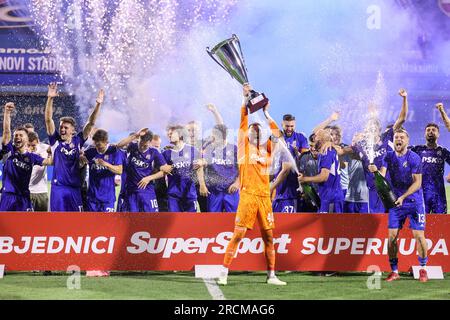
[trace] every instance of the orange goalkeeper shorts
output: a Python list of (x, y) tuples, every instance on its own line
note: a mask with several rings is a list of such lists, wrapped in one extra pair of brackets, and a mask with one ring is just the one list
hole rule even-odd
[(256, 218), (258, 218), (258, 222), (261, 228), (265, 230), (273, 229), (275, 227), (274, 220), (274, 216), (272, 210), (272, 204), (269, 196), (258, 196), (242, 192), (241, 191), (239, 203), (236, 215), (235, 224), (236, 226), (245, 227), (248, 229), (253, 229)]

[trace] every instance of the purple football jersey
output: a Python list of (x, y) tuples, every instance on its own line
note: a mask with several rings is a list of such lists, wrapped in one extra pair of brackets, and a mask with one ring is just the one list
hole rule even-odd
[(115, 202), (115, 181), (114, 183), (115, 174), (105, 167), (95, 163), (94, 159), (101, 159), (113, 165), (122, 165), (120, 151), (114, 146), (108, 146), (104, 154), (99, 153), (96, 148), (91, 148), (85, 151), (85, 155), (88, 160), (89, 166), (89, 179), (88, 198), (101, 202)]
[(82, 184), (81, 177), (81, 173), (79, 165), (80, 151), (85, 142), (82, 131), (73, 137), (70, 143), (64, 142), (56, 130), (53, 135), (49, 135), (49, 140), (53, 156), (54, 166), (52, 181), (51, 180), (52, 185), (65, 186), (80, 188)]
[(2, 183), (2, 192), (7, 193), (13, 193), (17, 195), (26, 196), (30, 195), (29, 186), (33, 165), (42, 165), (43, 158), (36, 154), (28, 152), (21, 154), (11, 142), (2, 146), (2, 153), (5, 159), (4, 159)]
[(154, 182), (148, 184), (145, 189), (139, 189), (138, 184), (144, 177), (152, 175), (155, 167), (157, 167), (167, 164), (164, 158), (159, 151), (155, 148), (150, 147), (149, 149), (144, 152), (139, 151), (138, 143), (130, 143), (127, 149), (128, 157), (127, 161), (126, 174), (126, 191), (131, 193), (138, 191), (150, 191), (154, 192)]
[[(408, 150), (406, 154), (400, 157), (393, 151), (387, 152), (382, 162), (382, 167), (385, 167), (390, 174), (390, 178), (387, 178), (390, 182), (394, 192), (398, 197), (404, 194), (413, 183), (413, 174), (422, 174), (422, 165), (420, 157), (415, 153), (410, 150)], [(423, 203), (423, 198), (422, 187), (420, 189), (405, 199), (404, 202), (410, 202)]]
[(200, 159), (200, 152), (193, 146), (186, 144), (181, 150), (177, 151), (169, 149), (164, 151), (163, 155), (168, 164), (173, 165), (173, 170), (169, 176), (168, 174), (168, 196), (175, 197), (181, 199), (197, 199), (197, 194), (195, 184), (196, 171), (194, 169), (194, 161)]

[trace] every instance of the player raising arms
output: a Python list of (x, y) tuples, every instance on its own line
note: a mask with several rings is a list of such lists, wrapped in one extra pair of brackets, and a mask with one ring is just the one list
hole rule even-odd
[(444, 121), (445, 126), (450, 133), (450, 119), (445, 111), (445, 109), (443, 103), (441, 103), (441, 102), (436, 104), (436, 107), (439, 112), (441, 116), (443, 121)]
[(50, 198), (50, 211), (82, 211), (81, 184), (82, 184), (79, 166), (80, 155), (80, 151), (95, 124), (101, 105), (104, 100), (104, 91), (100, 90), (97, 97), (95, 106), (89, 118), (82, 131), (75, 135), (76, 123), (72, 117), (61, 117), (59, 123), (59, 130), (56, 130), (53, 118), (53, 104), (54, 98), (58, 96), (57, 87), (57, 83), (51, 83), (48, 87), (48, 97), (45, 109), (45, 122), (54, 161), (53, 177), (51, 182), (52, 186)]
[(238, 158), (240, 177), (240, 199), (236, 216), (234, 233), (226, 249), (223, 262), (223, 269), (218, 280), (218, 285), (226, 285), (227, 281), (228, 271), (239, 244), (245, 235), (247, 230), (253, 228), (256, 219), (258, 219), (262, 237), (265, 245), (265, 254), (268, 272), (267, 283), (275, 285), (286, 285), (286, 283), (278, 279), (275, 274), (275, 250), (273, 242), (273, 237), (274, 219), (270, 197), (269, 170), (271, 163), (272, 152), (277, 139), (282, 138), (282, 134), (275, 122), (270, 116), (268, 112), (268, 104), (264, 109), (264, 114), (268, 121), (272, 134), (267, 143), (261, 144), (261, 133), (262, 129), (260, 123), (255, 123), (248, 125), (248, 111), (246, 105), (250, 95), (251, 87), (249, 84), (245, 84), (243, 88), (244, 102), (241, 109), (241, 116), (240, 127), (238, 137)]
[(12, 102), (7, 102), (4, 107), (3, 130), (2, 146), (1, 155), (6, 158), (4, 160), (0, 206), (0, 211), (34, 211), (31, 203), (29, 187), (32, 171), (34, 165), (45, 166), (52, 164), (52, 159), (48, 158), (44, 159), (40, 156), (34, 153), (28, 152), (28, 132), (24, 127), (20, 127), (15, 130), (13, 136), (13, 141), (11, 141), (11, 114), (15, 107)]
[[(426, 265), (428, 259), (427, 254), (427, 242), (424, 234), (426, 217), (424, 211), (423, 195), (421, 187), (422, 179), (422, 170), (421, 159), (418, 155), (407, 148), (409, 143), (409, 136), (406, 130), (402, 129), (397, 129), (394, 134), (394, 147), (395, 151), (389, 151), (383, 158), (380, 172), (384, 177), (386, 173), (390, 173), (388, 180), (390, 180), (394, 192), (398, 198), (396, 202), (397, 206), (389, 210), (389, 223), (388, 227), (389, 233), (388, 254), (392, 271), (385, 281), (393, 281), (399, 279), (398, 268), (398, 234), (404, 223), (407, 217), (409, 217), (410, 228), (417, 243), (418, 258), (419, 262), (422, 267)], [(421, 282), (426, 282), (428, 279), (426, 270), (422, 268), (419, 272)], [(370, 165), (369, 170), (375, 173), (378, 169), (376, 165)]]

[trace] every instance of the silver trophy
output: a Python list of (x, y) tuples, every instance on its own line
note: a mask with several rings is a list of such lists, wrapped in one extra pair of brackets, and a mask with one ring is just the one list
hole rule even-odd
[[(219, 43), (210, 50), (208, 46), (206, 50), (213, 60), (218, 64), (242, 85), (249, 82), (248, 80), (247, 71), (244, 61), (244, 59), (240, 44), (239, 39), (234, 33), (232, 37)], [(247, 105), (251, 114), (266, 106), (269, 100), (263, 93), (259, 93), (253, 90), (252, 89), (250, 99)]]

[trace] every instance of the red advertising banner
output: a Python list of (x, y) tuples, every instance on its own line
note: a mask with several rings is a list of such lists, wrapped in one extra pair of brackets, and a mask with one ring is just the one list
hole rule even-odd
[[(234, 224), (234, 214), (218, 213), (30, 213), (5, 213), (0, 213), (0, 264), (5, 264), (7, 270), (66, 270), (71, 266), (77, 266), (82, 270), (192, 270), (196, 264), (221, 264), (226, 246), (231, 237)], [(319, 271), (323, 270), (344, 271), (366, 271), (369, 266), (376, 265), (383, 271), (389, 271), (387, 252), (387, 214), (295, 214), (277, 213), (275, 217), (276, 227), (274, 233), (277, 255), (276, 266), (277, 270)], [(448, 248), (450, 241), (450, 218), (446, 215), (427, 215), (426, 235), (429, 248), (429, 266), (442, 266), (445, 273), (450, 271)], [(239, 247), (237, 256), (232, 265), (232, 270), (265, 270), (264, 248), (258, 226), (248, 232)], [(416, 242), (413, 238), (407, 222), (399, 237), (399, 269), (406, 272), (411, 265), (417, 265)]]

